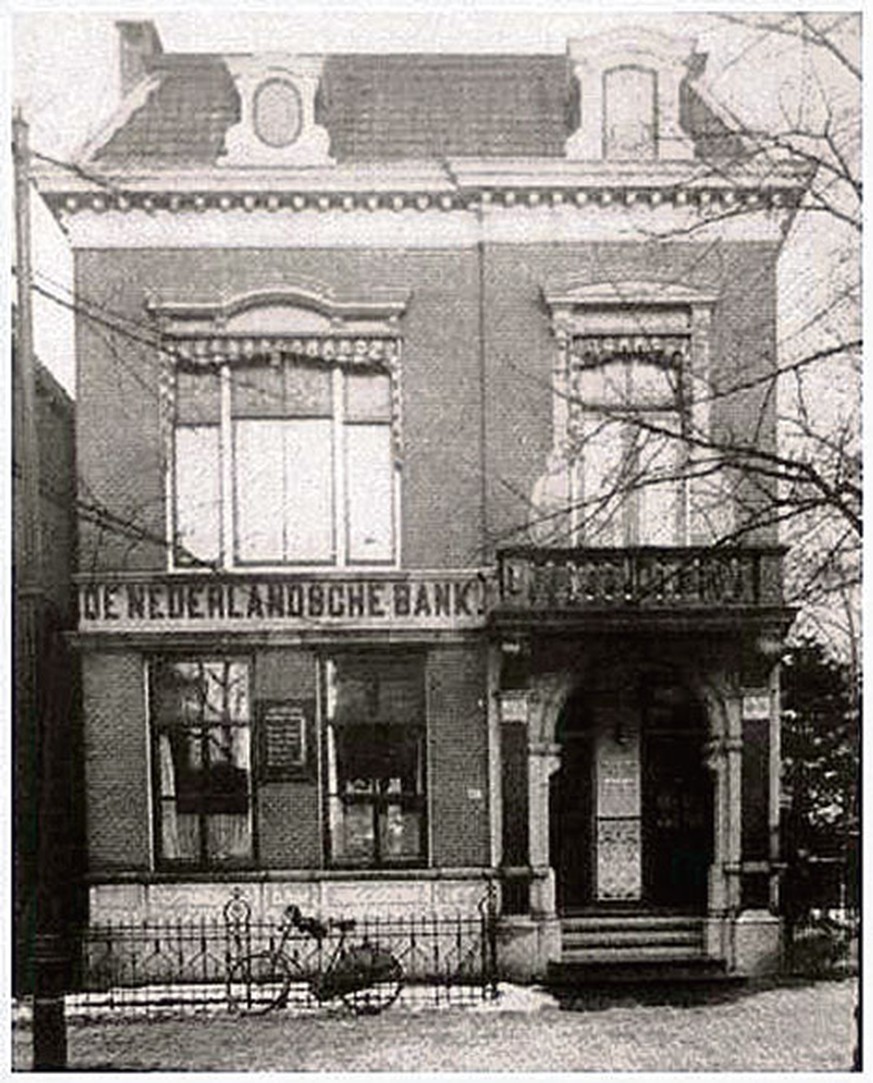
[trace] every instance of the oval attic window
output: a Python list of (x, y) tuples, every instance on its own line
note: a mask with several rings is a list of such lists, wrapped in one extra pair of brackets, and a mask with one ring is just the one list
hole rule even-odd
[(301, 132), (303, 117), (302, 102), (298, 90), (290, 81), (280, 78), (271, 78), (260, 85), (254, 95), (253, 108), (254, 128), (258, 137), (269, 146), (278, 148), (288, 146), (296, 140)]

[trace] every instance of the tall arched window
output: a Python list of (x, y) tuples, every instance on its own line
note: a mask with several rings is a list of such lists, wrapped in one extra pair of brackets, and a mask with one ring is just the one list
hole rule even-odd
[(575, 451), (574, 466), (575, 503), (581, 535), (593, 545), (676, 544), (684, 538), (684, 460), (687, 452), (682, 440), (686, 422), (682, 382), (690, 347), (688, 335), (638, 336), (589, 335), (574, 337), (570, 352), (570, 394), (569, 435)]
[(348, 301), (288, 287), (226, 302), (158, 303), (152, 309), (163, 318), (165, 364), (168, 370), (162, 413), (168, 449), (168, 515), (172, 536), (173, 566), (394, 566), (399, 562), (400, 340), (397, 319), (405, 305), (405, 296)]
[(656, 73), (651, 69), (634, 66), (620, 66), (604, 72), (604, 158), (616, 160), (635, 160), (655, 158), (657, 153)]

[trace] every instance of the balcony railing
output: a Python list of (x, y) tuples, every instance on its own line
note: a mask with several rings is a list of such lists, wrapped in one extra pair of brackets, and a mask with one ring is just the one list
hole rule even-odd
[(628, 549), (572, 549), (516, 548), (504, 550), (498, 556), (499, 586), (498, 609), (504, 612), (550, 613), (600, 609), (634, 608), (684, 610), (696, 608), (715, 609), (781, 606), (781, 548), (647, 548)]

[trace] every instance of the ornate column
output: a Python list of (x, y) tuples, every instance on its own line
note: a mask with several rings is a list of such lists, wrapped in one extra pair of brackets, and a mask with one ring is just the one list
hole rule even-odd
[(726, 738), (725, 743), (727, 782), (727, 817), (725, 869), (728, 910), (736, 912), (741, 907), (742, 833), (742, 699), (738, 690), (731, 690), (726, 697), (725, 705), (726, 719)]
[(549, 794), (550, 776), (560, 767), (560, 746), (552, 743), (536, 742), (529, 745), (528, 797), (529, 801), (529, 856), (532, 873), (530, 904), (531, 913), (552, 916), (556, 912), (555, 893), (555, 875), (549, 861)]
[(551, 775), (560, 767), (561, 746), (554, 742), (555, 725), (561, 706), (576, 679), (574, 675), (561, 672), (539, 676), (535, 681), (535, 687), (529, 692), (528, 741), (528, 807), (529, 843), (528, 856), (532, 874), (530, 901), (531, 913), (553, 917), (556, 911), (554, 870), (550, 866), (549, 843), (549, 792)]
[[(733, 750), (740, 711), (727, 680), (722, 677), (702, 689), (709, 722), (709, 738), (704, 751), (706, 764), (713, 776), (713, 854), (708, 883), (708, 917), (706, 929), (706, 951), (711, 957), (725, 959), (730, 963), (730, 941), (729, 932), (730, 914), (739, 884), (740, 838), (740, 782), (738, 753)], [(732, 872), (735, 866), (737, 875)]]
[(770, 872), (769, 895), (770, 911), (775, 914), (779, 914), (780, 898), (780, 883), (779, 874), (782, 858), (780, 850), (781, 784), (781, 722), (780, 667), (778, 662), (771, 671), (769, 683), (770, 705), (769, 782), (769, 807), (768, 811)]
[(727, 847), (726, 838), (727, 771), (726, 767), (725, 744), (720, 732), (713, 732), (720, 728), (720, 723), (713, 720), (714, 711), (710, 710), (711, 736), (705, 747), (705, 763), (713, 775), (713, 855), (709, 871), (708, 894), (708, 910), (711, 915), (720, 915), (725, 911), (727, 895), (724, 874), (724, 864)]

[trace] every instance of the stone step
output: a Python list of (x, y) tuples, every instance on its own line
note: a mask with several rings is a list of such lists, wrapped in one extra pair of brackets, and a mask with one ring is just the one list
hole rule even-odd
[(704, 939), (701, 927), (657, 928), (638, 927), (632, 928), (609, 927), (599, 928), (575, 929), (562, 929), (562, 944), (564, 948), (607, 946), (643, 946), (651, 944), (668, 945), (700, 945)]
[(649, 929), (660, 928), (702, 928), (703, 919), (696, 915), (625, 914), (607, 914), (594, 913), (561, 917), (562, 929), (568, 930), (598, 928), (645, 928)]
[(594, 963), (599, 964), (621, 962), (631, 963), (665, 961), (687, 961), (705, 958), (704, 947), (701, 941), (697, 944), (666, 944), (658, 943), (617, 945), (602, 945), (579, 947), (562, 946), (561, 961), (565, 963)]
[(560, 993), (588, 987), (598, 988), (608, 985), (632, 984), (638, 988), (643, 985), (659, 986), (665, 982), (675, 986), (686, 983), (721, 983), (740, 980), (736, 976), (727, 974), (724, 961), (701, 958), (653, 961), (626, 960), (603, 962), (563, 961), (548, 964), (545, 984)]

